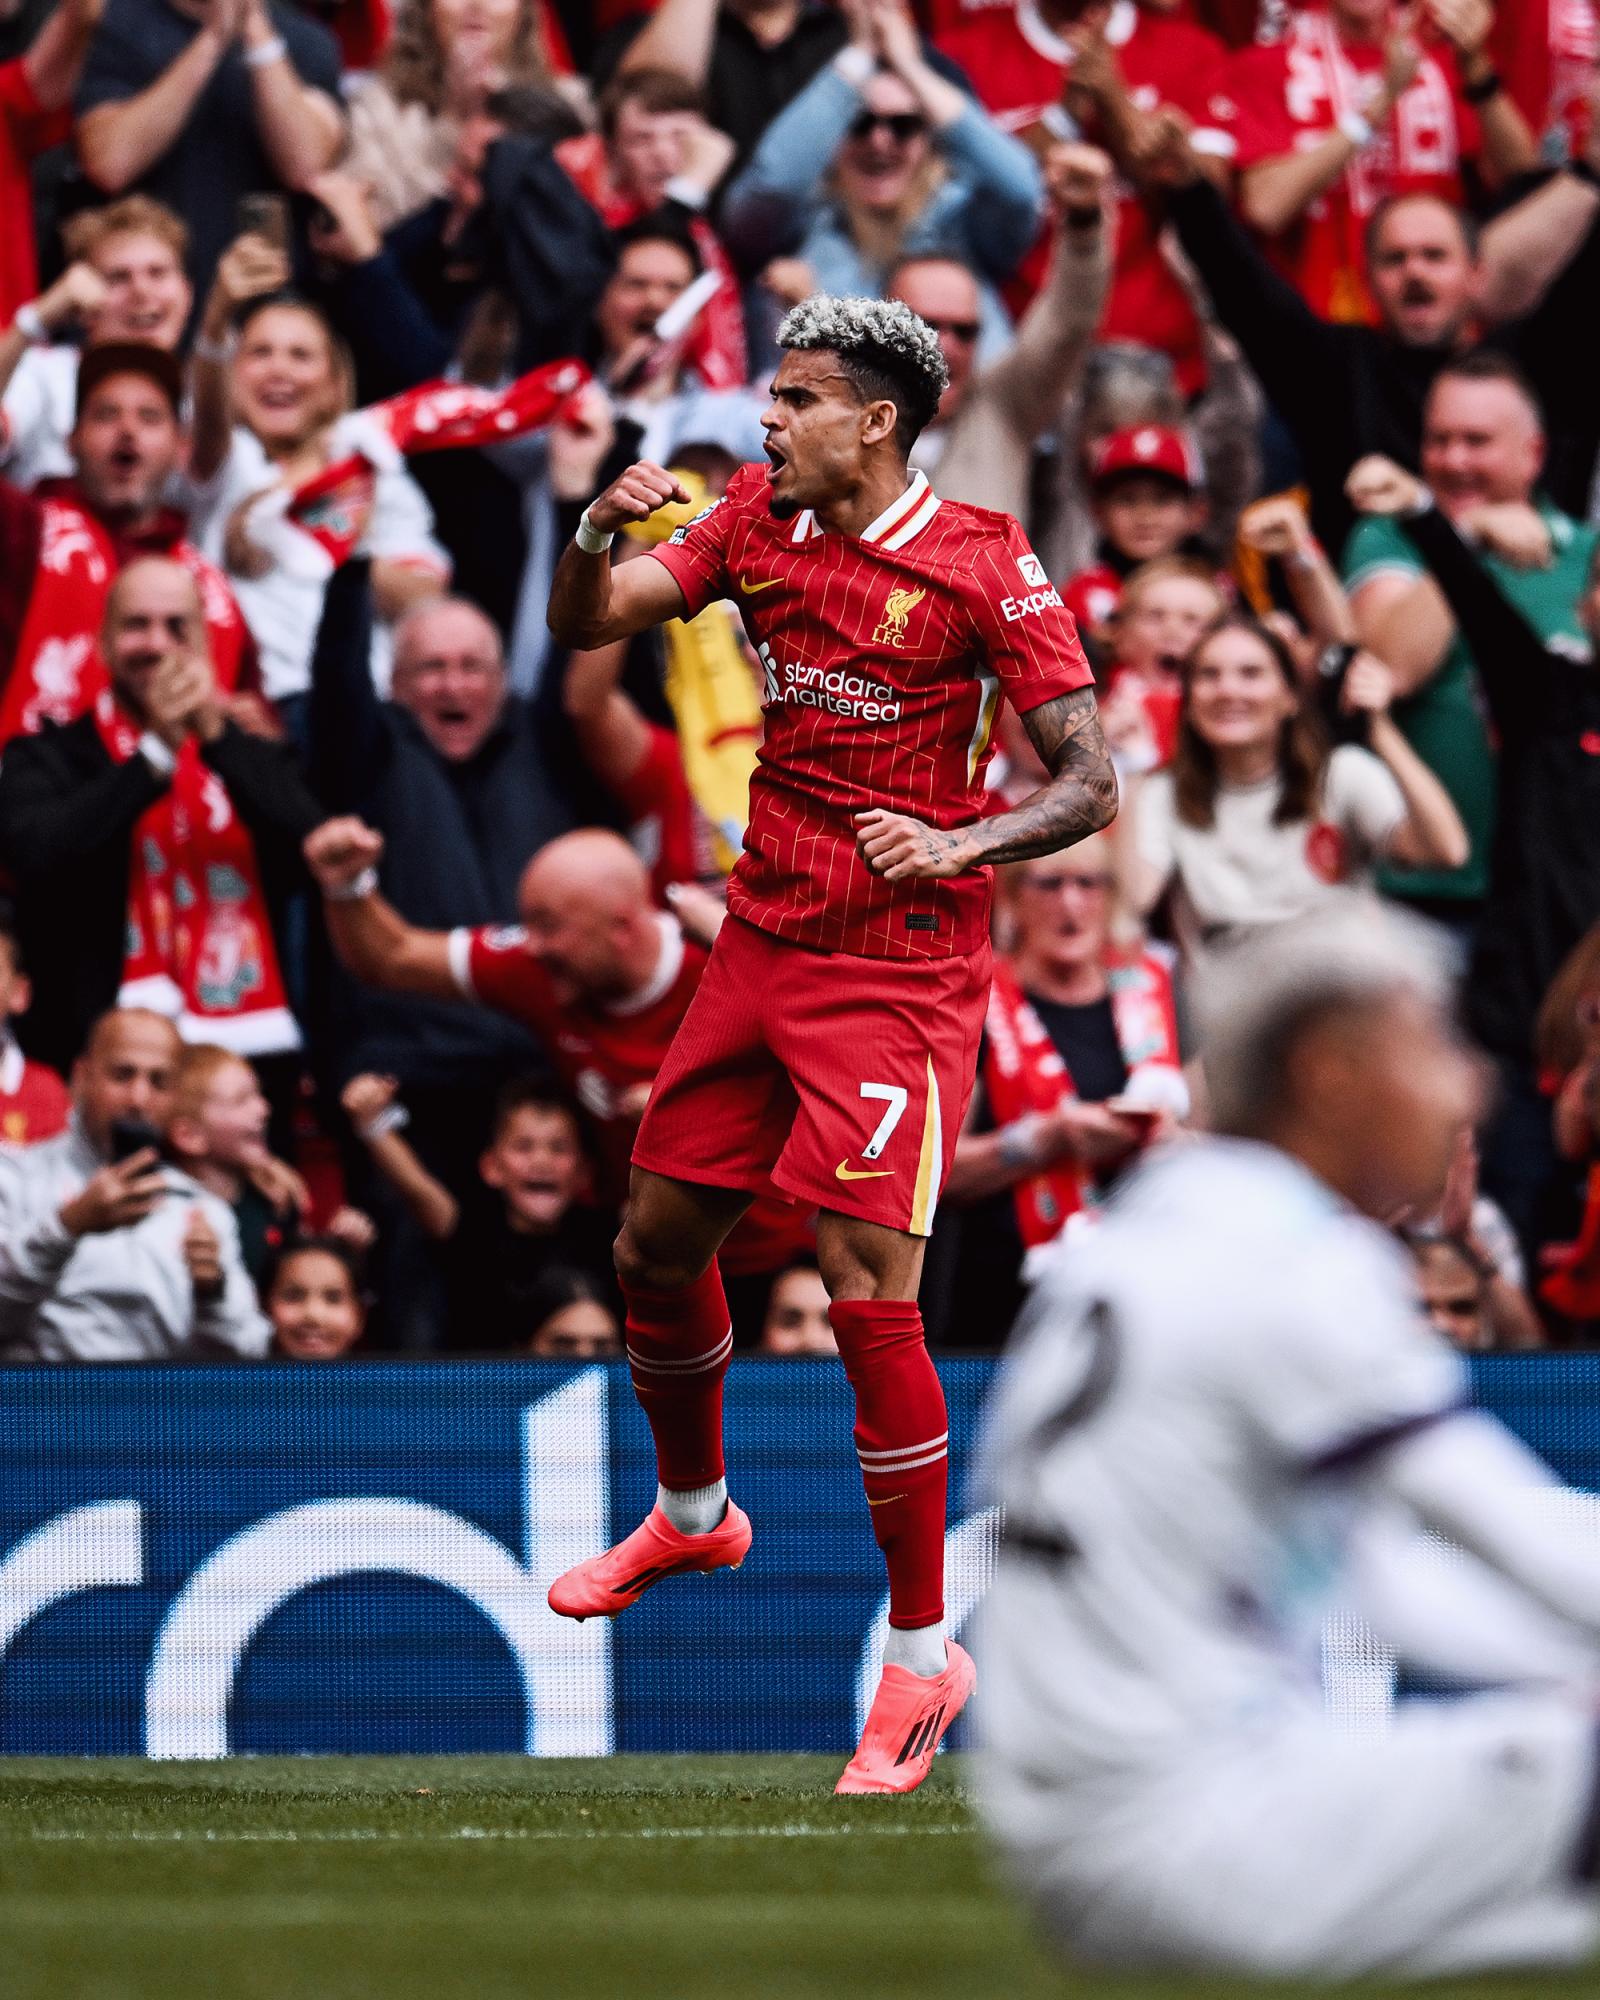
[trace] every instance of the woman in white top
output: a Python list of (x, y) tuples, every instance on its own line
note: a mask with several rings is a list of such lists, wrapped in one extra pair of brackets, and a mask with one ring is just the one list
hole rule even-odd
[(1366, 716), (1369, 748), (1347, 743), (1330, 750), (1320, 720), (1306, 704), (1291, 657), (1278, 635), (1249, 617), (1229, 613), (1200, 639), (1186, 663), (1177, 752), (1171, 766), (1133, 786), (1131, 824), (1123, 829), (1122, 852), (1127, 898), (1143, 917), (1170, 888), (1178, 937), (1188, 958), (1219, 940), (1301, 915), (1322, 899), (1369, 886), (1373, 868), (1380, 860), (1405, 866), (1459, 867), (1467, 857), (1468, 837), (1445, 787), (1416, 754), (1388, 714), (1394, 677), (1373, 654), (1359, 653), (1346, 672), (1342, 694), (1344, 712)]
[(251, 238), (243, 238), (226, 255), (195, 358), (192, 533), (202, 550), (225, 570), (258, 647), (265, 693), (280, 706), (304, 695), (330, 568), (310, 539), (270, 532), (279, 509), (261, 505), (358, 450), (376, 463), (376, 488), (359, 547), (372, 558), (372, 588), (379, 623), (375, 633), (374, 674), (386, 686), (389, 626), (420, 600), (441, 593), (451, 574), (450, 558), (434, 538), (429, 503), (376, 423), (350, 410), (353, 378), (342, 344), (318, 309), (284, 292), (249, 299), (233, 314), (231, 351), (212, 329), (218, 293), (248, 288)]

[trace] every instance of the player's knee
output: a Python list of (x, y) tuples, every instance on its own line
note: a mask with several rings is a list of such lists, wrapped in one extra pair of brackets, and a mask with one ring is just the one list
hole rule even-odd
[(704, 1262), (697, 1266), (685, 1254), (685, 1247), (681, 1239), (674, 1241), (668, 1234), (638, 1227), (631, 1216), (625, 1221), (613, 1247), (614, 1266), (621, 1285), (659, 1291), (672, 1291), (688, 1288), (701, 1276), (705, 1267)]

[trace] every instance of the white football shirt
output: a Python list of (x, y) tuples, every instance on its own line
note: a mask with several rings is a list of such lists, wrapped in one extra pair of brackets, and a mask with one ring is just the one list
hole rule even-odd
[(1403, 1255), (1384, 1232), (1340, 1205), (1310, 1173), (1273, 1148), (1213, 1138), (1157, 1154), (1119, 1189), (1095, 1231), (1078, 1236), (1046, 1268), (994, 1405), (986, 1450), (992, 1489), (1006, 1511), (1006, 1552), (986, 1610), (986, 1734), (1002, 1762), (1068, 1779), (1171, 1759), (1205, 1739), (1320, 1702), (1317, 1637), (1342, 1588), (1368, 1505), (1339, 1470), (1382, 1441), (1457, 1407), (1467, 1394), (1463, 1365), (1417, 1314)]

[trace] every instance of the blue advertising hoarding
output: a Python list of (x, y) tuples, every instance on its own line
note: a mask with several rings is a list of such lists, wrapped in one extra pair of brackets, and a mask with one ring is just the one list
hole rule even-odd
[[(620, 1751), (847, 1751), (873, 1683), (886, 1605), (850, 1439), (851, 1395), (835, 1363), (740, 1359), (727, 1391), (729, 1481), (757, 1527), (752, 1555), (736, 1575), (670, 1580), (619, 1620), (561, 1621), (544, 1604), (549, 1579), (643, 1517), (655, 1493), (650, 1442), (622, 1369), (527, 1362), (0, 1370), (0, 1754), (141, 1754), (175, 1758), (275, 1752), (511, 1752), (585, 1756)], [(1576, 1487), (1600, 1493), (1600, 1355), (1487, 1357), (1474, 1366), (1479, 1395)], [(991, 1362), (947, 1359), (953, 1498), (948, 1553), (950, 1614), (958, 1625), (979, 1600), (992, 1567), (996, 1521), (967, 1500), (965, 1476)], [(1340, 1630), (1324, 1646), (1336, 1699), (1354, 1719), (1382, 1715), (1392, 1694), (1392, 1665), (1360, 1631)], [(1600, 1503), (1568, 1502), (1569, 1528), (1600, 1545)]]

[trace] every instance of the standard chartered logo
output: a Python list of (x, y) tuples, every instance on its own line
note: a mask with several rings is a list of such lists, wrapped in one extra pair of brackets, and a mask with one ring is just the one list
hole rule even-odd
[(902, 692), (869, 676), (841, 667), (825, 667), (819, 664), (779, 664), (765, 641), (757, 648), (763, 671), (763, 706), (790, 705), (816, 708), (849, 719), (871, 722), (897, 721), (902, 714)]

